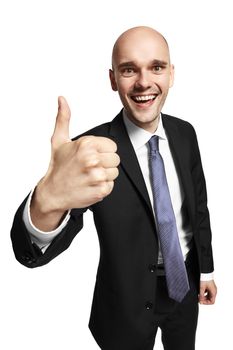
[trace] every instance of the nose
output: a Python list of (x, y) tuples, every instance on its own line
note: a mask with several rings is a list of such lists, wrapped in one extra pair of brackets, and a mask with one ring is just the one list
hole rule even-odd
[(141, 71), (138, 75), (135, 84), (135, 88), (141, 90), (145, 90), (151, 87), (152, 85), (152, 84), (149, 72), (143, 71)]

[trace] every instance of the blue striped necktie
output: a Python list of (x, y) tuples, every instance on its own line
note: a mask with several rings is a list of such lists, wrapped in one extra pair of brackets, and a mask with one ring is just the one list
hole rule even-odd
[(150, 166), (154, 206), (155, 216), (157, 223), (158, 238), (159, 238), (164, 264), (169, 297), (179, 302), (181, 302), (189, 290), (189, 285), (187, 273), (180, 245), (177, 230), (175, 217), (172, 205), (168, 186), (166, 176), (163, 160), (159, 152), (158, 143), (158, 136), (153, 135), (149, 141), (150, 153)]

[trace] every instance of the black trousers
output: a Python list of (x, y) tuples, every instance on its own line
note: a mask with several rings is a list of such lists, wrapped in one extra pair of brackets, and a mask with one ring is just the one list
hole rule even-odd
[(143, 350), (154, 350), (155, 337), (159, 327), (161, 330), (162, 338), (162, 342), (165, 350), (195, 350), (195, 339), (198, 316), (198, 304), (199, 282), (195, 261), (191, 253), (187, 260), (186, 264), (189, 280), (190, 290), (181, 303), (176, 302), (169, 298), (167, 289), (165, 276), (158, 276), (157, 292), (156, 297), (156, 304), (154, 309), (155, 321), (155, 328), (154, 332)]

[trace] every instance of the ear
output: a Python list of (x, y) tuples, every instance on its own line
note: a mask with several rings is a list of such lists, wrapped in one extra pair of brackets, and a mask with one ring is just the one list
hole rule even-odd
[(112, 89), (113, 91), (117, 91), (118, 90), (115, 78), (114, 71), (111, 69), (109, 69), (109, 76), (111, 84)]
[(169, 88), (171, 88), (173, 86), (174, 82), (174, 78), (175, 68), (173, 64), (171, 64), (170, 69), (170, 77)]

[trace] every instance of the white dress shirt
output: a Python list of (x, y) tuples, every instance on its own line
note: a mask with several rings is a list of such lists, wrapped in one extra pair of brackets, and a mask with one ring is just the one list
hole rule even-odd
[[(149, 149), (148, 142), (152, 135), (157, 135), (159, 138), (159, 150), (164, 162), (168, 185), (174, 212), (176, 219), (177, 229), (182, 252), (185, 260), (190, 249), (190, 245), (193, 235), (190, 226), (183, 226), (182, 204), (184, 199), (184, 195), (182, 187), (178, 177), (169, 146), (168, 140), (162, 123), (162, 119), (160, 115), (158, 127), (155, 133), (151, 133), (137, 126), (127, 118), (126, 114), (124, 109), (123, 116), (124, 122), (131, 142), (135, 151), (145, 182), (152, 205), (153, 207), (153, 197), (150, 179), (149, 162)], [(30, 217), (30, 204), (33, 191), (29, 197), (24, 209), (23, 218), (25, 225), (31, 236), (31, 240), (39, 246), (43, 252), (45, 251), (52, 241), (61, 231), (66, 225), (70, 217), (70, 212), (68, 212), (65, 218), (58, 228), (50, 232), (44, 232), (36, 228), (33, 224)], [(201, 281), (213, 280), (213, 273), (206, 274), (201, 274)], [(162, 259), (161, 250), (159, 249), (158, 263), (162, 263)]]
[[(138, 159), (152, 205), (153, 207), (153, 196), (150, 177), (149, 162), (149, 147), (148, 142), (153, 135), (157, 135), (159, 138), (159, 150), (164, 162), (165, 170), (172, 204), (176, 220), (177, 229), (182, 252), (185, 260), (190, 248), (190, 243), (193, 236), (190, 226), (186, 227), (183, 227), (182, 205), (183, 204), (184, 196), (182, 188), (178, 178), (176, 170), (169, 146), (165, 131), (162, 124), (162, 120), (160, 116), (158, 127), (156, 131), (153, 134), (137, 126), (127, 118), (124, 112), (124, 120), (128, 134)], [(158, 263), (163, 264), (161, 250), (159, 250), (159, 256)]]

